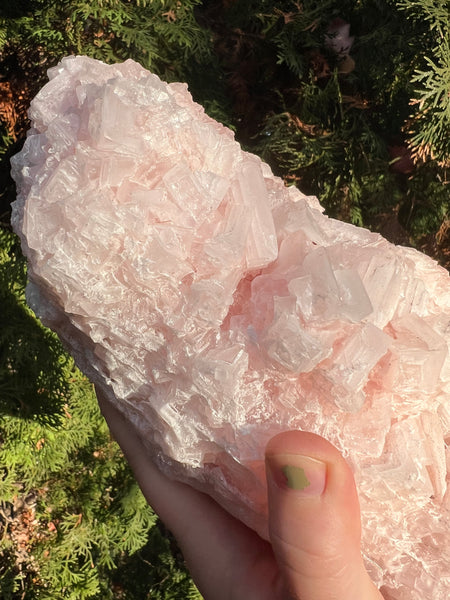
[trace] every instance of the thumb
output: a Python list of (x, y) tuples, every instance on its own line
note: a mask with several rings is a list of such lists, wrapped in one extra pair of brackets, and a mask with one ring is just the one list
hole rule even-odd
[(269, 533), (276, 559), (287, 587), (293, 598), (304, 600), (382, 600), (382, 596), (371, 581), (365, 569), (360, 549), (361, 528), (359, 503), (354, 479), (350, 468), (338, 450), (326, 440), (315, 434), (297, 431), (291, 431), (275, 436), (268, 444), (266, 450), (266, 466), (269, 500)]

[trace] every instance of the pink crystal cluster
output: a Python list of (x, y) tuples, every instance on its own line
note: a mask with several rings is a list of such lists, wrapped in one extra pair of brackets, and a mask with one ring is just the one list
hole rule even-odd
[(241, 150), (231, 131), (209, 118), (192, 100), (185, 84), (166, 84), (132, 61), (109, 66), (85, 57), (68, 57), (49, 72), (50, 81), (33, 101), (29, 114), (33, 124), (22, 152), (13, 160), (13, 173), (19, 188), (12, 219), (29, 261), (28, 300), (44, 322), (58, 332), (84, 371), (127, 416), (143, 436), (162, 470), (205, 491), (264, 537), (267, 533), (263, 453), (266, 442), (277, 432), (294, 428), (316, 432), (339, 447), (354, 470), (361, 500), (364, 550), (368, 570), (387, 598), (398, 600), (448, 600), (450, 589), (450, 494), (449, 490), (450, 392), (450, 283), (447, 271), (415, 250), (393, 246), (377, 234), (325, 217), (317, 200), (283, 184), (260, 159)]

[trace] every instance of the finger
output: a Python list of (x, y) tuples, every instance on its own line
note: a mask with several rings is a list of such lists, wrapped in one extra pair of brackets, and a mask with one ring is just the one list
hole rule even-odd
[(266, 449), (266, 468), (268, 484), (270, 521), (269, 525), (270, 535), (275, 555), (293, 597), (303, 600), (382, 600), (382, 596), (372, 583), (365, 569), (360, 549), (361, 532), (359, 503), (353, 476), (350, 468), (337, 449), (323, 438), (311, 433), (292, 431), (278, 435), (270, 441)]

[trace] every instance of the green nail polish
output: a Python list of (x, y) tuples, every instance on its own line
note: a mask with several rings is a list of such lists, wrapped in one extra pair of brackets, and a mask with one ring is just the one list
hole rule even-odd
[(282, 471), (286, 478), (286, 485), (290, 488), (296, 490), (302, 490), (306, 488), (310, 485), (310, 482), (306, 476), (305, 471), (303, 468), (290, 465), (285, 465), (287, 466), (282, 467)]
[(271, 481), (280, 489), (284, 491), (291, 490), (296, 493), (298, 497), (319, 498), (325, 491), (327, 479), (327, 464), (324, 462), (306, 455), (283, 453), (275, 455), (269, 455), (266, 457), (268, 469), (269, 481)]

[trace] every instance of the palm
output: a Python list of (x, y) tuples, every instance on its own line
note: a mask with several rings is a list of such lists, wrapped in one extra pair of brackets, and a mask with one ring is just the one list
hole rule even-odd
[(184, 484), (170, 480), (157, 469), (149, 457), (145, 447), (131, 426), (114, 407), (100, 398), (101, 409), (115, 438), (121, 446), (149, 503), (176, 537), (192, 574), (206, 600), (241, 600), (281, 600), (281, 578), (270, 544), (229, 514), (209, 497)]

